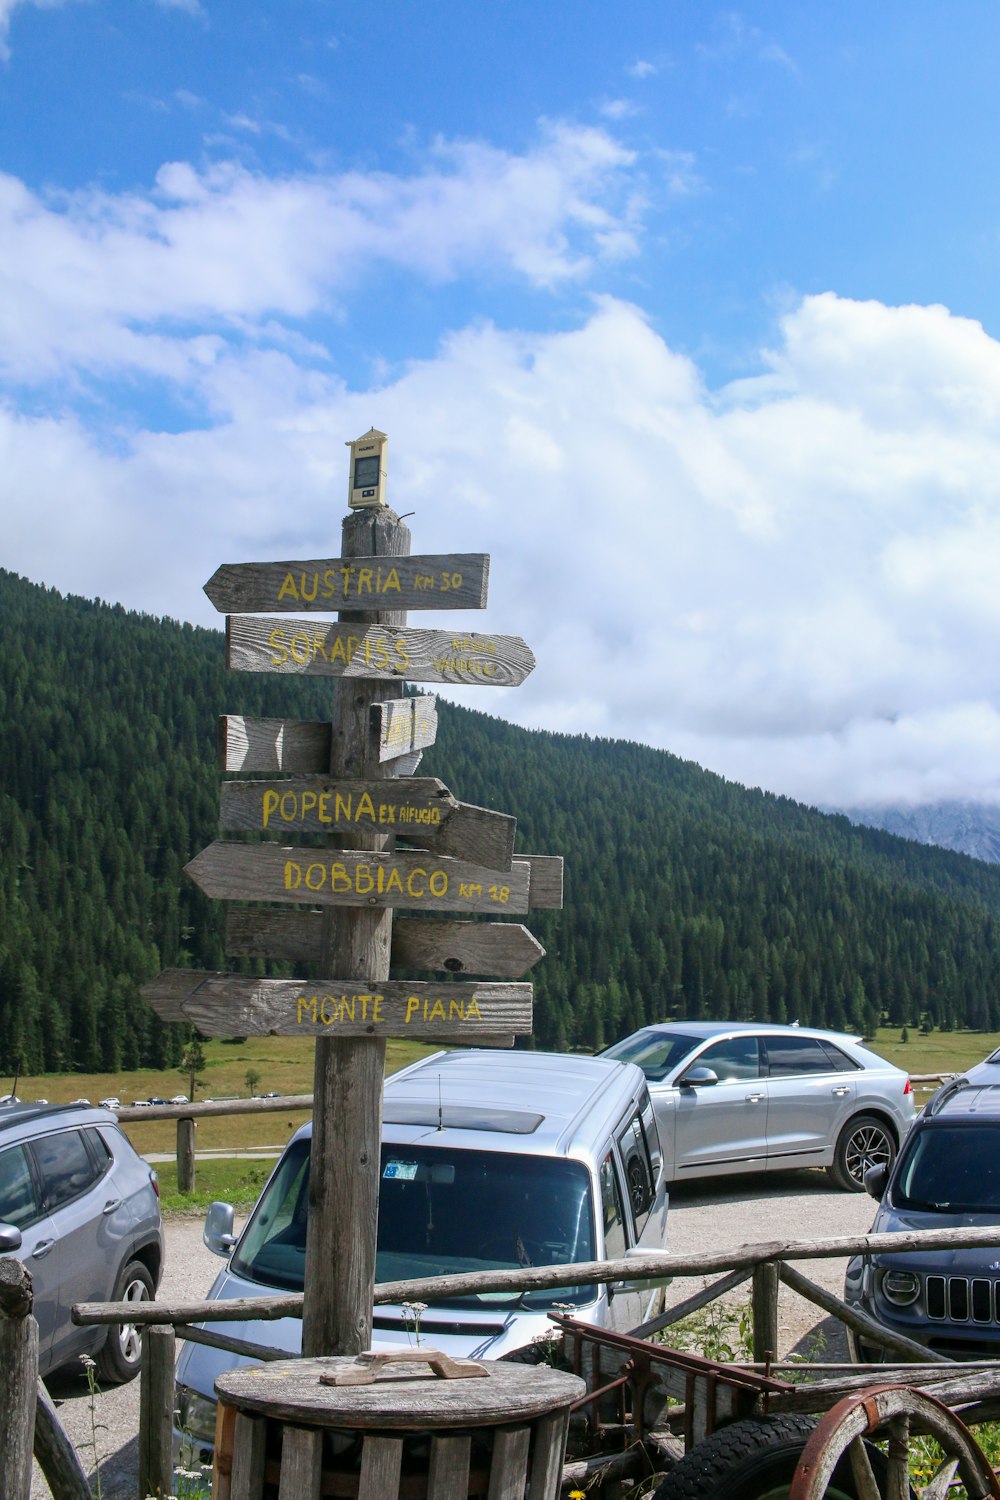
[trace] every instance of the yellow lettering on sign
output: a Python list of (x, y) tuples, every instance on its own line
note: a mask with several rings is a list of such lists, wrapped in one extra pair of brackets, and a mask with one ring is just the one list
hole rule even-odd
[(268, 643), (274, 653), (271, 658), (272, 664), (277, 667), (284, 664), (288, 658), (288, 648), (283, 644), (286, 634), (285, 630), (281, 628), (274, 628), (268, 638)]
[(369, 793), (366, 790), (359, 798), (356, 815), (356, 820), (360, 820), (363, 817), (374, 824), (377, 820), (373, 801)]
[(273, 790), (268, 790), (263, 793), (261, 814), (262, 820), (261, 825), (262, 829), (266, 829), (268, 825), (270, 817), (278, 805), (279, 798), (277, 792)]
[(418, 997), (411, 996), (407, 998), (406, 1007), (405, 1024), (409, 1024), (415, 1011), (419, 1011), (420, 1007), (420, 1001)]
[(297, 1000), (297, 1024), (302, 1025), (304, 1011), (307, 1020), (313, 1024), (317, 1021), (317, 1000), (315, 996), (310, 997), (300, 996)]
[(284, 872), (284, 886), (286, 890), (292, 890), (300, 887), (302, 879), (302, 871), (301, 866), (291, 860), (285, 863)]
[(279, 590), (277, 598), (280, 601), (287, 596), (297, 601), (298, 596), (293, 575), (290, 571), (286, 575)]

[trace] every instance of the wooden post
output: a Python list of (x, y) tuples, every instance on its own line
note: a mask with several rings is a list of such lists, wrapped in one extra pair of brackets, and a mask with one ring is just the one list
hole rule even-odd
[(81, 1462), (60, 1421), (58, 1414), (43, 1382), (37, 1382), (34, 1431), (34, 1456), (44, 1475), (54, 1500), (92, 1500), (92, 1492)]
[(778, 1266), (776, 1261), (764, 1261), (755, 1266), (753, 1271), (752, 1286), (753, 1361), (759, 1363), (776, 1359), (778, 1351)]
[(152, 1325), (143, 1330), (140, 1381), (139, 1494), (144, 1497), (164, 1497), (174, 1493), (172, 1447), (174, 1387), (175, 1337), (173, 1327)]
[(176, 1148), (178, 1191), (182, 1193), (193, 1193), (196, 1185), (195, 1152), (195, 1144), (196, 1122), (191, 1118), (184, 1117), (177, 1120)]
[(35, 1418), (35, 1402), (38, 1377), (38, 1327), (32, 1315), (31, 1276), (19, 1261), (5, 1257), (0, 1262), (0, 1369), (4, 1373), (0, 1385), (0, 1500), (28, 1500), (31, 1484)]
[[(385, 1038), (317, 1039), (314, 1070), (314, 1101), (303, 1313), (303, 1355), (357, 1354), (371, 1345)], [(322, 977), (383, 981), (389, 974), (392, 914), (388, 908), (331, 908), (324, 911), (320, 962)], [(403, 695), (402, 685), (363, 679), (344, 679), (337, 689), (331, 737), (330, 775), (338, 778), (376, 778), (391, 775), (392, 763), (381, 763), (370, 725), (373, 704)], [(410, 531), (387, 506), (354, 511), (343, 520), (342, 557), (409, 555)], [(357, 833), (330, 839), (338, 847), (374, 851), (390, 847), (389, 838), (378, 834)], [(405, 625), (405, 612), (358, 613), (342, 610), (339, 620), (391, 625)]]

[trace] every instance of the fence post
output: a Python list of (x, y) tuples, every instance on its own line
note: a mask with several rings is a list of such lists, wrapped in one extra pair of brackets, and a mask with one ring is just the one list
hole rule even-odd
[(754, 1267), (752, 1281), (753, 1358), (755, 1364), (776, 1358), (778, 1350), (778, 1290), (779, 1286), (778, 1265), (776, 1261), (763, 1261)]
[(35, 1415), (35, 1401), (38, 1376), (38, 1327), (32, 1315), (32, 1291), (30, 1275), (20, 1261), (5, 1256), (0, 1262), (0, 1371), (4, 1372), (0, 1386), (0, 1500), (28, 1500), (31, 1486)]
[(175, 1339), (173, 1326), (151, 1325), (143, 1328), (140, 1382), (139, 1481), (139, 1495), (161, 1497), (173, 1494), (173, 1458), (172, 1451), (173, 1427)]
[(182, 1193), (192, 1193), (195, 1189), (196, 1176), (195, 1165), (195, 1140), (196, 1122), (191, 1118), (178, 1118), (176, 1149), (178, 1190)]

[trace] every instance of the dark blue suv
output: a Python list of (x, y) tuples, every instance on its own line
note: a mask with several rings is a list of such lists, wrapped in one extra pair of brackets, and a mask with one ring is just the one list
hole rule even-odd
[(39, 1326), (39, 1366), (43, 1376), (83, 1354), (94, 1356), (104, 1382), (124, 1382), (138, 1373), (141, 1350), (140, 1330), (131, 1323), (110, 1328), (74, 1326), (69, 1315), (73, 1303), (99, 1301), (143, 1301), (155, 1295), (163, 1266), (163, 1238), (156, 1175), (129, 1144), (112, 1112), (95, 1107), (26, 1105), (10, 1099), (0, 1102), (0, 1251), (20, 1258), (32, 1276), (35, 1317)]
[[(1000, 1225), (1000, 1057), (999, 1053), (939, 1089), (912, 1126), (893, 1168), (877, 1167), (866, 1173), (865, 1188), (880, 1201), (872, 1230), (881, 1233), (947, 1228)], [(1000, 1250), (980, 1248), (853, 1257), (846, 1272), (845, 1300), (875, 1318), (879, 1323), (947, 1357), (960, 1360), (1000, 1358)], [(883, 1362), (886, 1352), (862, 1336), (848, 1332), (853, 1358), (868, 1362)]]

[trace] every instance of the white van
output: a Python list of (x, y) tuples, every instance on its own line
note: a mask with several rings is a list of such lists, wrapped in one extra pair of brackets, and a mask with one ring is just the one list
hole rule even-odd
[[(666, 1249), (667, 1207), (658, 1138), (644, 1074), (635, 1065), (607, 1059), (536, 1053), (469, 1050), (433, 1054), (390, 1077), (385, 1084), (376, 1271), (377, 1282), (534, 1265), (557, 1265), (661, 1252)], [(431, 1304), (419, 1316), (405, 1306), (375, 1306), (373, 1348), (421, 1344), (459, 1357), (502, 1358), (551, 1331), (548, 1309), (564, 1303), (583, 1321), (625, 1330), (640, 1324), (655, 1290), (650, 1282), (581, 1285), (528, 1293), (486, 1292)], [(303, 1289), (311, 1124), (291, 1139), (238, 1241), (233, 1238), (233, 1210), (229, 1205), (213, 1204), (206, 1221), (205, 1244), (228, 1259), (208, 1297), (226, 1299), (279, 1294)], [(215, 1424), (214, 1380), (219, 1372), (249, 1361), (202, 1345), (186, 1343), (177, 1366), (178, 1424), (208, 1463)], [(206, 1325), (231, 1336), (297, 1354), (301, 1347), (301, 1320)]]

